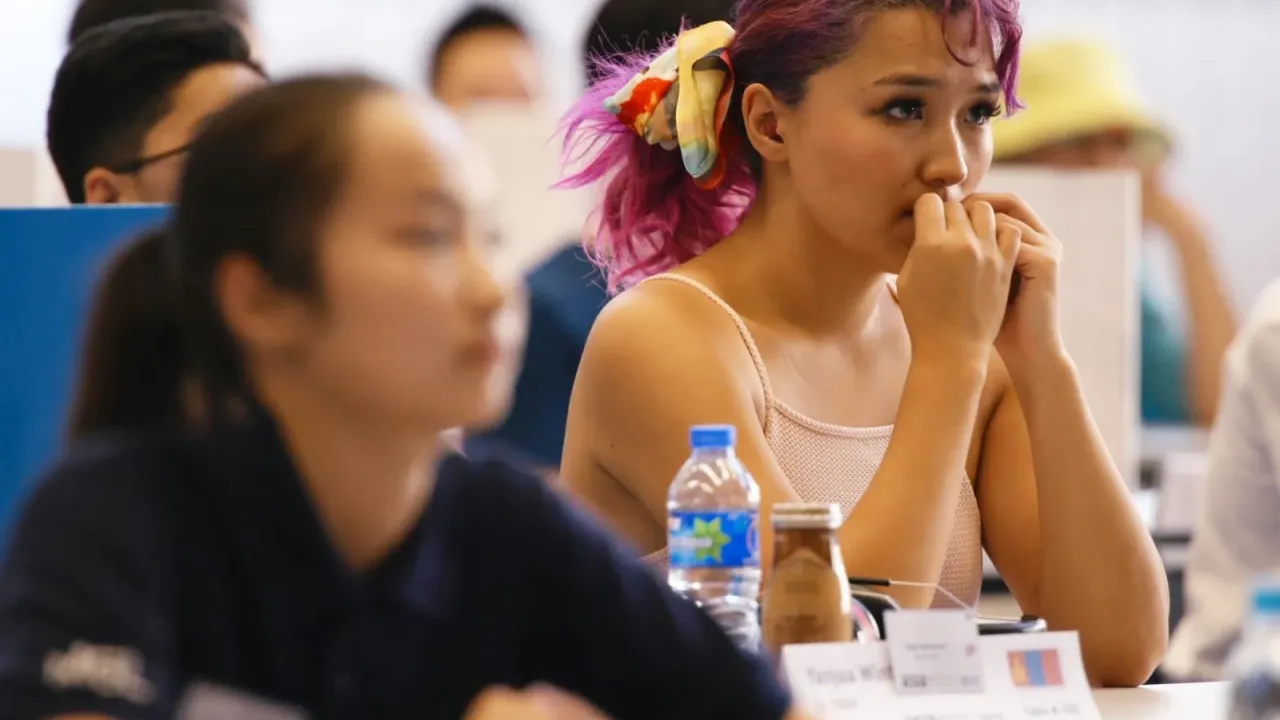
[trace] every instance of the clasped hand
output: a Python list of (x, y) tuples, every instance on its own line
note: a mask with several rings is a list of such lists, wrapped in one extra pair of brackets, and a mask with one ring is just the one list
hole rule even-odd
[[(946, 201), (932, 192), (919, 198), (914, 209), (915, 239), (898, 280), (900, 302), (915, 357), (949, 362), (968, 359), (982, 361), (993, 345), (1011, 369), (1050, 353), (1063, 352), (1057, 313), (1057, 285), (1062, 246), (1030, 208), (1015, 195), (974, 194), (962, 201)], [(1011, 297), (1014, 272), (1020, 277), (1017, 294)]]

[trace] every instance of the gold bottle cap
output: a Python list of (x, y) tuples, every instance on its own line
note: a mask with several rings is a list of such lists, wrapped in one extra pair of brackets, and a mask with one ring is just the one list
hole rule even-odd
[(840, 505), (832, 503), (779, 503), (772, 506), (772, 526), (776, 529), (819, 529), (828, 530), (838, 528), (842, 522)]

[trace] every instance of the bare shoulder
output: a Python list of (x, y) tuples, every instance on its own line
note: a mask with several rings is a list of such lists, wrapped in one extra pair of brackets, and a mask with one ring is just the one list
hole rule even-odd
[[(691, 424), (723, 422), (741, 425), (763, 416), (763, 396), (752, 359), (730, 315), (696, 288), (672, 279), (644, 283), (625, 292), (609, 303), (593, 325), (579, 369), (570, 409), (565, 451), (566, 473), (581, 472), (588, 464), (628, 486), (657, 469), (647, 467), (665, 454), (664, 464), (679, 460), (687, 453), (685, 433)], [(667, 476), (665, 465), (659, 476)]]
[(660, 371), (662, 377), (677, 383), (684, 378), (696, 378), (709, 371), (721, 376), (738, 379), (755, 377), (754, 365), (740, 333), (728, 312), (700, 290), (678, 280), (660, 280), (645, 283), (624, 292), (607, 305), (595, 322), (584, 353), (580, 382), (609, 379), (636, 378)]
[[(702, 333), (738, 338), (738, 332), (729, 314), (697, 286), (673, 278), (652, 280), (629, 289), (614, 298), (602, 311), (594, 327), (606, 331), (613, 326), (624, 326), (631, 331), (651, 323), (655, 324), (654, 330), (676, 332), (693, 330)], [(713, 293), (716, 288), (702, 280), (693, 280)]]

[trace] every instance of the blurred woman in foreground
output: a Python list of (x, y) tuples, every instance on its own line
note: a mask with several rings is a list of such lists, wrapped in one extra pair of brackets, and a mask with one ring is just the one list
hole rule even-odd
[[(441, 430), (488, 420), (511, 392), (495, 369), (506, 351), (497, 329), (505, 290), (487, 271), (482, 185), (468, 168), (456, 130), (444, 117), (363, 76), (301, 78), (254, 92), (219, 115), (195, 142), (171, 227), (141, 239), (153, 248), (154, 310), (139, 315), (141, 334), (121, 327), (120, 343), (152, 343), (156, 386), (148, 388), (110, 362), (109, 342), (98, 349), (106, 392), (150, 398), (148, 415), (101, 425), (121, 429), (82, 438), (36, 489), (24, 511), (0, 574), (0, 693), (8, 716), (28, 718), (221, 716), (490, 718), (783, 718), (790, 700), (758, 660), (741, 655), (703, 612), (670, 594), (649, 572), (532, 477), (438, 453)], [(541, 682), (560, 690), (509, 691)]]

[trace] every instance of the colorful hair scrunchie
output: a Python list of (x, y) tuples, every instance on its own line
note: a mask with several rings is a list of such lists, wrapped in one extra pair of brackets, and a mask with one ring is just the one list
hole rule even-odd
[(670, 150), (680, 149), (684, 167), (700, 188), (712, 189), (718, 186), (725, 174), (725, 160), (722, 154), (720, 139), (734, 82), (727, 49), (734, 36), (734, 30), (728, 23), (717, 21), (684, 31), (678, 36), (675, 46), (664, 53), (605, 102), (605, 109), (649, 143)]

